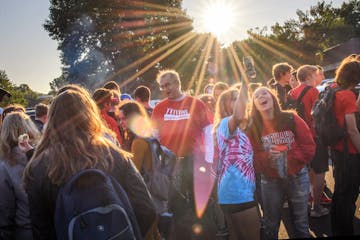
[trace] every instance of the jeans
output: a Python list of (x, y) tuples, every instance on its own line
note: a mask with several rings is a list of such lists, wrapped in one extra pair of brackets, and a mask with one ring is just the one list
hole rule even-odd
[(265, 239), (277, 239), (281, 218), (283, 205), (285, 197), (288, 201), (291, 219), (293, 225), (295, 230), (295, 238), (310, 238), (308, 218), (308, 200), (309, 196), (310, 182), (307, 168), (303, 167), (296, 175), (290, 176), (284, 179), (271, 179), (264, 176), (261, 177), (261, 187), (263, 210), (264, 217), (263, 221), (264, 233)]
[(334, 170), (333, 170), (335, 182), (335, 187), (331, 207), (331, 223), (332, 231), (334, 236), (352, 236), (354, 233), (353, 224), (353, 220), (356, 207), (355, 204), (359, 193), (360, 177), (360, 154), (349, 154), (345, 159), (344, 152), (332, 151), (332, 158), (334, 165)]

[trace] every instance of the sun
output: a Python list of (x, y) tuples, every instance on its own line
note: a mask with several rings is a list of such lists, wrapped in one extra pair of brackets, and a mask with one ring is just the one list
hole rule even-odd
[(210, 32), (219, 38), (225, 37), (229, 34), (231, 34), (232, 29), (236, 26), (236, 18), (235, 9), (232, 5), (230, 1), (218, 0), (209, 2), (207, 6), (204, 6), (201, 16), (201, 23), (206, 32)]

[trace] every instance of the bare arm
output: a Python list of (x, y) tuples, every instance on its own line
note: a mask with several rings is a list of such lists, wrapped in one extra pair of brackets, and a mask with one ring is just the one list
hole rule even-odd
[(346, 114), (345, 117), (347, 132), (349, 135), (353, 144), (359, 153), (360, 151), (360, 134), (356, 124), (356, 120), (354, 112), (350, 114)]
[(248, 96), (247, 95), (247, 88), (246, 83), (243, 83), (241, 87), (240, 92), (237, 97), (234, 104), (234, 108), (233, 113), (229, 120), (229, 131), (231, 135), (236, 129), (239, 125), (241, 121), (245, 118), (246, 110), (246, 105)]

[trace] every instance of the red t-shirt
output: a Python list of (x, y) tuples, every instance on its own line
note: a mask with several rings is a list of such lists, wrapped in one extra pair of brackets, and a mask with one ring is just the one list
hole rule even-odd
[(161, 144), (167, 147), (171, 150), (176, 153), (177, 156), (186, 156), (193, 155), (195, 147), (203, 141), (203, 128), (211, 124), (208, 118), (205, 104), (199, 100), (190, 96), (186, 96), (180, 100), (173, 100), (165, 99), (156, 105), (154, 109), (151, 117), (157, 129), (159, 130), (159, 135)]
[(112, 130), (116, 135), (117, 140), (119, 141), (120, 145), (122, 144), (122, 140), (117, 123), (114, 119), (107, 114), (107, 112), (103, 111), (101, 111), (101, 116), (105, 122), (108, 128)]
[[(312, 87), (306, 92), (301, 101), (303, 103), (304, 107), (304, 121), (306, 122), (310, 129), (313, 136), (314, 137), (316, 136), (313, 121), (313, 119), (311, 115), (311, 110), (315, 102), (318, 98), (319, 91), (314, 87)], [(301, 84), (295, 88), (290, 91), (290, 97), (294, 99), (297, 99), (300, 95), (307, 85), (305, 84)]]
[[(336, 92), (333, 107), (336, 119), (340, 127), (344, 127), (345, 117), (346, 114), (349, 114), (357, 112), (356, 103), (356, 97), (354, 93), (352, 91), (348, 90), (344, 90)], [(349, 134), (347, 134), (347, 140), (349, 153), (354, 154), (358, 153), (358, 152), (353, 144)], [(334, 149), (340, 151), (344, 151), (344, 141), (340, 141), (340, 142), (332, 147)], [(336, 86), (331, 86), (334, 87)]]
[(275, 124), (275, 120), (271, 121), (263, 121), (263, 129), (260, 142), (250, 136), (250, 140), (254, 151), (254, 162), (255, 172), (263, 174), (268, 177), (277, 178), (279, 177), (277, 170), (270, 166), (269, 149), (271, 144), (282, 145), (286, 145), (288, 150), (287, 154), (288, 172), (289, 175), (293, 175), (297, 173), (308, 163), (313, 159), (315, 152), (315, 143), (311, 134), (310, 130), (305, 122), (298, 116), (294, 114), (295, 134), (289, 129), (285, 129), (281, 131), (276, 131), (274, 128)]

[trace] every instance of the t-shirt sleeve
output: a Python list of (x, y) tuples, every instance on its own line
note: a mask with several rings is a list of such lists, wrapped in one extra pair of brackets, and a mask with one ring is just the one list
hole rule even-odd
[(235, 135), (236, 135), (239, 130), (237, 128), (232, 135), (231, 133), (230, 135), (229, 126), (229, 121), (230, 117), (226, 117), (221, 120), (216, 132), (217, 134), (217, 142), (220, 148), (222, 149), (224, 144), (225, 144), (224, 141)]
[(225, 139), (227, 139), (231, 137), (232, 136), (237, 134), (238, 129), (236, 129), (232, 135), (230, 135), (229, 126), (229, 121), (230, 117), (226, 117), (221, 120), (217, 130), (219, 135), (220, 135)]
[(344, 94), (342, 96), (342, 100), (341, 98), (342, 105), (344, 108), (344, 112), (345, 114), (349, 114), (357, 112), (356, 103), (356, 98), (352, 91), (344, 91)]
[(313, 159), (315, 152), (315, 143), (312, 136), (309, 128), (305, 122), (301, 118), (296, 115), (294, 115), (295, 131), (295, 140), (290, 151), (288, 153), (288, 159), (291, 161), (296, 161), (302, 163), (308, 163)]
[(154, 107), (156, 108), (154, 108), (152, 113), (151, 116), (152, 123), (153, 123), (155, 128), (158, 129), (159, 127), (159, 121), (160, 117), (161, 107), (160, 102), (159, 104)]

